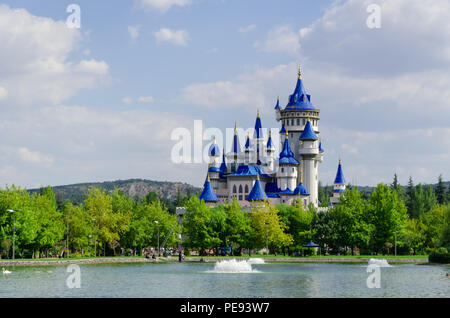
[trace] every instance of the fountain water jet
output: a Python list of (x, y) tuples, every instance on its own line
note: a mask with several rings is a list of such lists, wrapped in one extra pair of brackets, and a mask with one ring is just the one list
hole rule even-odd
[(236, 259), (233, 259), (229, 260), (225, 260), (215, 263), (215, 266), (213, 270), (207, 272), (220, 273), (258, 273), (259, 271), (253, 269), (251, 264), (249, 261), (245, 260), (241, 261), (237, 261)]

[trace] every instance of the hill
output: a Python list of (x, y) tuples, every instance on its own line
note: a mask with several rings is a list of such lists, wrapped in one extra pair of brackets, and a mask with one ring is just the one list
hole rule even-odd
[[(108, 191), (112, 191), (116, 188), (127, 194), (131, 197), (141, 199), (151, 191), (155, 191), (160, 196), (172, 200), (177, 198), (178, 193), (183, 195), (190, 194), (194, 194), (201, 191), (201, 189), (185, 183), (177, 182), (155, 181), (142, 179), (130, 179), (128, 180), (122, 180), (102, 182), (92, 183), (84, 183), (68, 185), (56, 186), (52, 187), (53, 190), (58, 201), (61, 202), (65, 200), (69, 200), (74, 203), (79, 204), (85, 200), (88, 189), (94, 187)], [(38, 192), (42, 189), (29, 189), (30, 193)]]

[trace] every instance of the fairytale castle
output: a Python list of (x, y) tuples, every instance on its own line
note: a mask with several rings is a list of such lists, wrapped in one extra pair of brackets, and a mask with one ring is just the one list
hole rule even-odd
[[(311, 203), (317, 208), (320, 204), (318, 196), (318, 166), (323, 160), (324, 150), (320, 139), (318, 126), (320, 109), (311, 103), (311, 97), (306, 91), (302, 80), (301, 71), (299, 68), (297, 83), (294, 91), (289, 97), (289, 101), (284, 108), (280, 107), (279, 98), (275, 107), (276, 121), (281, 122), (280, 139), (280, 146), (281, 152), (276, 157), (274, 143), (270, 131), (268, 136), (264, 136), (259, 110), (256, 120), (253, 136), (247, 135), (246, 141), (243, 151), (240, 145), (236, 123), (235, 125), (234, 136), (230, 152), (221, 154), (215, 139), (209, 150), (209, 159), (207, 178), (202, 192), (199, 198), (212, 205), (227, 201), (231, 202), (235, 197), (242, 206), (248, 206), (253, 203), (266, 200), (273, 204), (279, 203), (292, 204), (299, 199), (306, 207)], [(330, 206), (338, 204), (340, 195), (345, 192), (345, 182), (340, 159), (334, 184), (333, 195), (330, 199)]]

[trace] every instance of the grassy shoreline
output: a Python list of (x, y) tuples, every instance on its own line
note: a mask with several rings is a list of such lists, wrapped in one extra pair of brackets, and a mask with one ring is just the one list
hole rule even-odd
[[(392, 255), (370, 255), (338, 256), (334, 255), (328, 256), (319, 256), (297, 257), (278, 255), (251, 255), (251, 257), (247, 256), (228, 256), (224, 257), (218, 256), (192, 256), (186, 257), (186, 262), (211, 262), (234, 259), (241, 260), (252, 258), (260, 258), (264, 259), (268, 262), (317, 263), (367, 263), (371, 258), (382, 259), (386, 259), (391, 263), (408, 263), (413, 264), (417, 263), (424, 264), (428, 264), (428, 256), (424, 255), (411, 256), (407, 255), (400, 255), (396, 257)], [(18, 259), (14, 260), (8, 259), (0, 259), (0, 266), (35, 266), (56, 265), (79, 264), (100, 264), (123, 263), (140, 263), (144, 262), (151, 263), (174, 262), (178, 262), (178, 256), (160, 257), (155, 260), (139, 256), (124, 257), (120, 256), (112, 257), (99, 257), (95, 258), (83, 257), (45, 259)]]

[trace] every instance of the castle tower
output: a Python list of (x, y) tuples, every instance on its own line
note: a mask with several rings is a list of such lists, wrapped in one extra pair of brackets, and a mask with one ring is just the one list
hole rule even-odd
[(216, 142), (216, 138), (214, 135), (214, 139), (213, 142), (210, 147), (208, 153), (209, 157), (208, 172), (208, 176), (211, 180), (213, 189), (218, 187), (219, 175), (220, 170), (219, 167), (220, 150)]
[(296, 188), (297, 182), (299, 162), (295, 157), (295, 155), (291, 149), (288, 134), (286, 131), (286, 136), (284, 142), (283, 148), (279, 156), (279, 164), (278, 169), (276, 174), (277, 184), (278, 188), (283, 191), (288, 189), (292, 191)]
[(266, 161), (269, 169), (272, 171), (274, 170), (274, 159), (275, 147), (273, 144), (272, 138), (271, 136), (271, 132), (269, 129), (269, 135), (268, 140), (266, 146), (266, 152), (265, 150), (266, 156)]
[(339, 203), (341, 195), (346, 192), (345, 180), (342, 168), (342, 163), (340, 158), (339, 161), (338, 168), (337, 172), (335, 180), (334, 179), (333, 194), (331, 198), (330, 196), (330, 201), (333, 206)]
[(261, 157), (263, 156), (264, 144), (264, 138), (259, 110), (257, 112), (257, 117), (255, 123), (255, 129), (253, 138), (255, 145), (255, 162), (257, 165), (261, 165)]
[(250, 133), (248, 133), (246, 142), (245, 147), (244, 154), (245, 152), (244, 158), (244, 162), (245, 164), (249, 164), (251, 161), (251, 148)]
[(294, 92), (289, 97), (288, 103), (284, 109), (275, 109), (280, 113), (279, 120), (289, 132), (289, 136), (291, 140), (295, 141), (290, 144), (297, 160), (302, 163), (301, 166), (304, 178), (304, 185), (310, 194), (310, 200), (317, 208), (318, 204), (318, 163), (322, 162), (323, 158), (323, 152), (318, 152), (317, 140), (311, 140), (301, 141), (300, 137), (306, 129), (308, 122), (310, 127), (308, 128), (316, 137), (319, 133), (318, 124), (320, 111), (318, 107), (313, 106), (311, 102), (311, 95), (307, 94), (306, 90), (303, 84), (301, 70), (299, 67), (297, 82)]
[(241, 149), (239, 141), (239, 138), (237, 130), (237, 122), (235, 122), (235, 124), (233, 140), (231, 151), (227, 154), (227, 158), (229, 163), (229, 168), (228, 170), (232, 173), (236, 171), (238, 166), (239, 166), (241, 157)]
[(199, 199), (205, 201), (206, 204), (208, 205), (212, 205), (216, 204), (219, 200), (214, 191), (211, 185), (210, 179), (208, 175), (207, 178), (204, 184), (204, 187), (202, 192), (200, 196), (199, 195)]
[(302, 133), (299, 138), (299, 146), (298, 153), (302, 160), (301, 168), (302, 170), (303, 179), (305, 183), (305, 187), (309, 190), (310, 196), (310, 201), (316, 208), (318, 205), (318, 163), (319, 155), (318, 138), (314, 131), (310, 120), (308, 120)]

